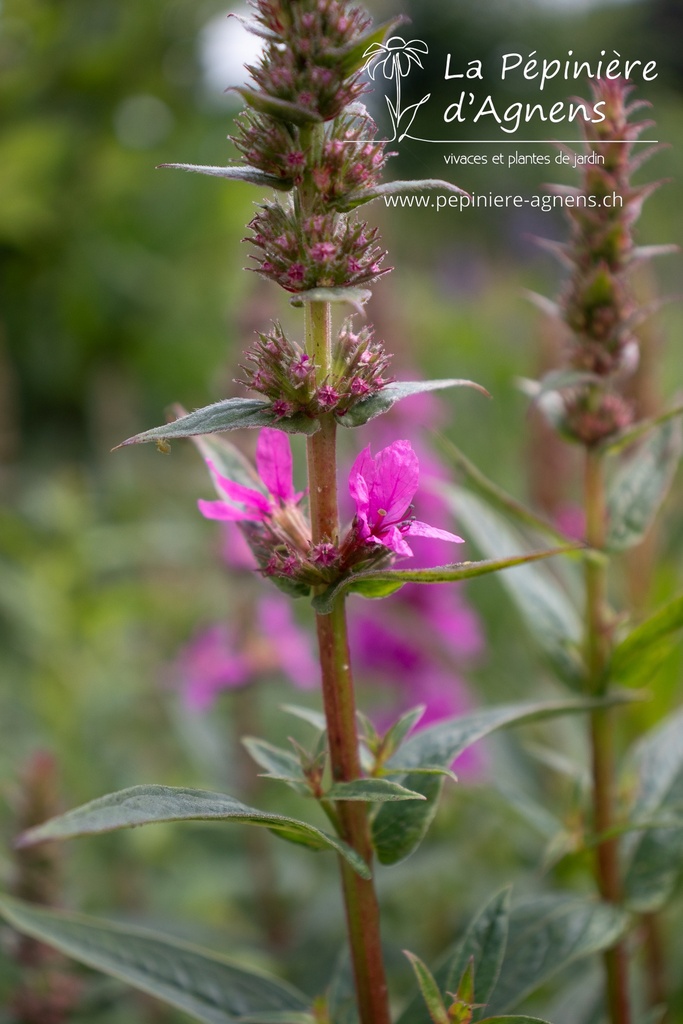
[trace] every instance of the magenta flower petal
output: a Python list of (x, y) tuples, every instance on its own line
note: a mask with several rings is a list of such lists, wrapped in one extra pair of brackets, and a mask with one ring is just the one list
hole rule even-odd
[(261, 519), (261, 516), (256, 517), (248, 511), (239, 508), (224, 501), (199, 499), (197, 504), (202, 515), (207, 519), (223, 521), (249, 521), (255, 518)]
[(351, 468), (349, 476), (349, 489), (351, 496), (356, 503), (358, 514), (367, 513), (369, 506), (369, 493), (367, 480), (374, 474), (374, 462), (372, 458), (369, 444), (364, 450), (359, 453)]
[(292, 453), (288, 437), (281, 431), (269, 428), (265, 428), (259, 432), (256, 451), (256, 465), (260, 476), (270, 494), (284, 503), (294, 501)]
[(272, 512), (272, 502), (261, 492), (220, 476), (219, 481), (220, 488), (229, 499), (243, 505), (246, 512), (250, 513), (249, 518), (256, 519), (263, 519)]
[(407, 542), (403, 539), (403, 535), (397, 526), (391, 526), (383, 530), (379, 534), (375, 535), (374, 539), (393, 551), (400, 556), (405, 557), (412, 557), (413, 553)]
[(403, 518), (417, 490), (419, 478), (419, 465), (417, 457), (408, 441), (401, 440), (395, 442), (377, 454), (374, 467), (374, 478), (370, 486), (370, 504), (369, 513), (371, 520), (380, 514), (390, 523), (398, 522)]
[(444, 530), (433, 527), (417, 520), (412, 520), (408, 526), (404, 533), (413, 536), (428, 537), (458, 543), (464, 543), (463, 538)]
[[(216, 488), (220, 494), (228, 498), (229, 502), (199, 502), (200, 511), (208, 518), (241, 521), (263, 521), (272, 513), (273, 505), (269, 498), (259, 490), (235, 482), (221, 474), (211, 460), (207, 460), (207, 464)], [(225, 510), (220, 514), (217, 506), (222, 504)]]
[(356, 506), (356, 535), (362, 541), (381, 544), (403, 557), (411, 557), (413, 552), (404, 538), (410, 535), (461, 543), (462, 538), (451, 533), (410, 518), (411, 504), (419, 483), (419, 464), (417, 456), (407, 440), (398, 440), (381, 450), (373, 460), (369, 446), (361, 452), (353, 464), (349, 478), (349, 490)]

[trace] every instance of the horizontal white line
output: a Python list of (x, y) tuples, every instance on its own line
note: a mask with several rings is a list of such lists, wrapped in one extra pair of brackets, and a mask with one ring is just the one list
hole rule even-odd
[[(458, 139), (448, 140), (429, 140), (407, 136), (412, 141), (449, 145), (472, 144), (559, 144), (557, 143), (580, 145), (584, 144), (587, 140), (576, 139), (566, 140), (557, 139), (545, 140), (541, 139), (535, 140), (502, 139), (492, 140), (483, 140), (479, 139), (469, 140)], [(606, 144), (658, 144), (659, 140), (651, 140), (590, 140), (591, 144), (601, 145)]]

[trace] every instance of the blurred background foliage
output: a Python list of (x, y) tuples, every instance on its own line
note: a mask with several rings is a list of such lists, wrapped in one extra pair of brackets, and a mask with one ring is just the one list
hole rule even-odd
[[(284, 297), (242, 269), (247, 261), (241, 241), (259, 194), (251, 187), (154, 169), (162, 161), (226, 164), (236, 153), (225, 139), (239, 105), (221, 90), (236, 81), (244, 43), (218, 0), (3, 0), (0, 4), (0, 539), (0, 746), (1, 828), (6, 851), (16, 826), (25, 769), (38, 749), (53, 752), (64, 807), (142, 781), (224, 788), (272, 807), (283, 797), (272, 783), (255, 784), (234, 737), (238, 727), (282, 738), (306, 731), (276, 709), (296, 693), (280, 679), (220, 699), (210, 715), (188, 714), (178, 695), (177, 655), (196, 629), (232, 612), (241, 599), (219, 562), (220, 537), (196, 512), (195, 498), (209, 495), (207, 478), (191, 446), (178, 444), (167, 458), (150, 447), (109, 453), (121, 439), (160, 421), (174, 400), (190, 408), (239, 392), (231, 378), (253, 331), (277, 316), (298, 324)], [(562, 275), (530, 236), (565, 237), (565, 225), (558, 213), (392, 210), (373, 206), (368, 218), (380, 224), (396, 270), (377, 290), (368, 311), (404, 374), (472, 377), (492, 391), (492, 403), (463, 391), (442, 406), (440, 427), (498, 482), (554, 514), (577, 499), (572, 452), (560, 451), (528, 410), (514, 378), (537, 375), (552, 364), (558, 341), (550, 324), (521, 296), (524, 289), (555, 295)], [(313, 992), (330, 972), (341, 941), (340, 910), (331, 863), (280, 844), (222, 828), (157, 828), (69, 845), (62, 899), (67, 904), (153, 922), (259, 964), (285, 950), (291, 977)], [(677, 242), (683, 237), (680, 6), (675, 0), (601, 4), (414, 0), (379, 0), (371, 6), (376, 21), (404, 11), (413, 18), (406, 34), (429, 42), (431, 58), (409, 87), (434, 93), (429, 109), (439, 111), (453, 98), (442, 74), (446, 51), (456, 66), (476, 57), (491, 63), (507, 50), (561, 57), (569, 47), (591, 57), (602, 47), (659, 62), (660, 76), (648, 89), (659, 138), (669, 144), (637, 179), (672, 178), (648, 203), (638, 233), (642, 243)], [(476, 781), (451, 790), (432, 839), (411, 862), (383, 874), (391, 965), (407, 943), (427, 958), (443, 947), (477, 904), (512, 877), (522, 892), (543, 888), (549, 879), (538, 870), (544, 841), (508, 798)], [(507, 700), (549, 692), (549, 684), (497, 583), (484, 580), (466, 591), (483, 624), (486, 652), (467, 676), (473, 701)], [(444, 167), (439, 148), (406, 141), (390, 167), (391, 177), (449, 177), (470, 191), (539, 192), (547, 180), (573, 180), (567, 169)], [(680, 306), (671, 304), (642, 329), (646, 363), (636, 394), (645, 413), (657, 408), (680, 386)], [(680, 486), (649, 549), (661, 562), (657, 574), (625, 561), (622, 582), (636, 607), (648, 608), (681, 588)], [(545, 802), (564, 801), (567, 783), (545, 771), (521, 745), (506, 738), (491, 746), (486, 763)], [(107, 1023), (176, 1020), (110, 982), (90, 981), (81, 1019)], [(680, 700), (680, 655), (673, 655), (656, 681), (656, 697), (626, 727), (634, 734)], [(643, 300), (676, 290), (681, 262), (674, 257), (636, 280)], [(581, 752), (581, 728), (568, 721), (544, 728), (541, 740)], [(555, 877), (585, 886), (579, 863), (559, 866)], [(16, 982), (10, 962), (2, 962), (0, 993)], [(561, 83), (548, 92), (552, 99), (587, 90)], [(9, 885), (16, 868), (0, 853), (0, 878)], [(487, 90), (510, 100), (491, 73)], [(351, 455), (361, 442), (357, 434), (343, 438)], [(382, 97), (372, 104), (386, 132)], [(420, 130), (437, 132), (426, 116)]]

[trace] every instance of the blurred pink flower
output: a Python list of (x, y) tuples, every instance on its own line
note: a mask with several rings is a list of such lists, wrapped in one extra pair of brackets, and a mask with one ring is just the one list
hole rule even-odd
[(295, 494), (293, 486), (292, 457), (288, 436), (282, 432), (268, 427), (259, 432), (256, 451), (256, 467), (265, 490), (247, 487), (221, 475), (211, 461), (207, 462), (218, 491), (223, 497), (217, 501), (198, 500), (199, 509), (206, 518), (233, 521), (267, 521), (283, 507), (296, 505), (303, 494)]
[(567, 537), (578, 540), (583, 540), (585, 536), (586, 527), (584, 510), (576, 505), (567, 504), (561, 507), (555, 514), (555, 522), (559, 529), (563, 531)]
[(350, 470), (349, 489), (356, 506), (357, 531), (361, 540), (382, 545), (404, 557), (411, 557), (413, 553), (403, 536), (424, 537), (459, 543), (463, 540), (456, 535), (430, 526), (409, 516), (411, 503), (418, 486), (419, 476), (419, 465), (417, 457), (408, 441), (398, 440), (384, 448), (373, 458), (369, 446), (360, 453)]
[(182, 652), (178, 665), (184, 702), (194, 710), (203, 710), (211, 705), (220, 691), (246, 686), (274, 673), (284, 674), (296, 686), (303, 689), (315, 688), (319, 675), (319, 669), (312, 655), (309, 634), (297, 625), (292, 614), (292, 601), (277, 593), (261, 598), (256, 605), (250, 626), (245, 629), (242, 624), (215, 625), (201, 632)]

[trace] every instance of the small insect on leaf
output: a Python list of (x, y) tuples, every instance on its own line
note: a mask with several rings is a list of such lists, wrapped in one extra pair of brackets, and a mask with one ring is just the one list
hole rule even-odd
[(165, 454), (171, 454), (171, 445), (169, 441), (165, 439), (161, 438), (156, 440), (156, 447), (159, 452)]

